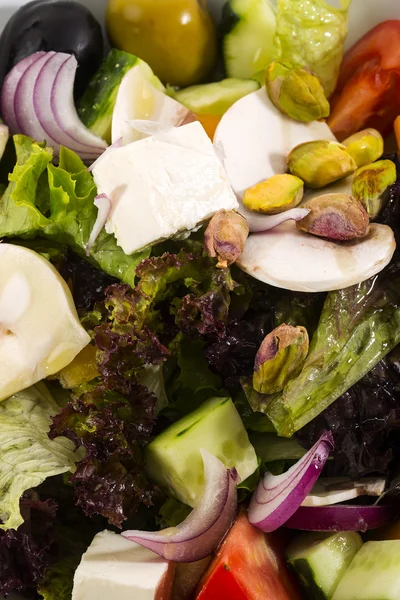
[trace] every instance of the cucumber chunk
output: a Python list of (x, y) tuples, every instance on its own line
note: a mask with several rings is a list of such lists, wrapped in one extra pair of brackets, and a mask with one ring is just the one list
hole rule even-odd
[(202, 495), (204, 483), (203, 463), (199, 449), (205, 449), (217, 457), (228, 467), (236, 467), (242, 482), (258, 468), (257, 457), (240, 417), (231, 399), (217, 397), (207, 401), (196, 410), (175, 423), (153, 440), (146, 450), (147, 469), (149, 476), (160, 486), (166, 488), (171, 495), (189, 506), (196, 506)]
[(111, 141), (111, 134), (112, 116), (120, 84), (126, 73), (135, 66), (140, 65), (146, 78), (153, 85), (158, 89), (164, 91), (164, 87), (146, 63), (132, 54), (114, 49), (112, 49), (103, 62), (100, 68), (89, 83), (85, 93), (79, 101), (77, 107), (79, 116), (84, 125), (88, 128), (95, 134), (110, 143)]
[(219, 82), (193, 86), (187, 88), (176, 92), (173, 97), (193, 112), (197, 114), (201, 114), (221, 116), (238, 100), (248, 94), (258, 90), (260, 86), (259, 82), (254, 80), (245, 80), (232, 78), (228, 78)]
[(223, 50), (225, 66), (228, 76), (244, 79), (249, 79), (261, 71), (265, 71), (269, 63), (273, 61), (277, 51), (274, 45), (274, 38), (276, 27), (276, 16), (274, 8), (269, 0), (228, 0), (224, 8), (222, 20), (223, 44)]
[(287, 550), (287, 560), (296, 573), (309, 600), (331, 600), (337, 586), (358, 551), (363, 543), (359, 533), (350, 531), (332, 534), (328, 533), (311, 533), (303, 534), (294, 540)]
[(388, 540), (386, 541), (370, 541), (365, 543), (358, 552), (341, 580), (333, 596), (333, 600), (400, 600), (400, 540)]

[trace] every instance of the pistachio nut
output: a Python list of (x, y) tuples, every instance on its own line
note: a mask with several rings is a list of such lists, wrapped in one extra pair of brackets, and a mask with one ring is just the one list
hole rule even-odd
[(351, 240), (365, 236), (369, 230), (369, 220), (367, 212), (359, 200), (350, 195), (338, 193), (331, 193), (315, 197), (304, 205), (311, 211), (308, 215), (296, 223), (298, 229), (317, 236), (333, 240), (344, 241)]
[(345, 139), (342, 143), (345, 147), (356, 163), (358, 167), (370, 164), (382, 156), (384, 149), (384, 143), (382, 135), (375, 129), (370, 128), (358, 132)]
[(358, 168), (354, 160), (343, 145), (333, 141), (326, 141), (322, 140), (303, 143), (295, 147), (290, 153), (288, 159), (288, 166), (291, 173), (304, 181), (306, 185), (312, 188), (320, 188), (328, 185), (353, 173)]
[(271, 394), (281, 391), (289, 381), (298, 375), (307, 356), (309, 347), (309, 340), (307, 330), (303, 327), (295, 327), (291, 325), (283, 324), (275, 329), (265, 337), (256, 355), (253, 379), (253, 387), (257, 392), (265, 394)]
[(352, 184), (352, 195), (362, 203), (366, 210), (370, 219), (376, 218), (380, 211), (384, 207), (385, 201), (384, 194), (388, 187), (395, 183), (397, 177), (395, 164), (390, 160), (383, 160), (361, 167), (355, 172)]
[(226, 268), (235, 262), (242, 252), (249, 233), (249, 226), (247, 220), (237, 212), (233, 211), (220, 210), (211, 219), (205, 232), (205, 247), (207, 252), (210, 257), (218, 259), (217, 268)]
[(271, 215), (280, 213), (295, 207), (301, 202), (304, 192), (304, 182), (299, 178), (290, 174), (277, 174), (266, 180), (257, 184), (246, 190), (243, 199), (244, 205), (249, 209), (258, 212)]
[(324, 118), (330, 115), (330, 107), (322, 86), (317, 76), (312, 73), (307, 67), (290, 63), (277, 61), (270, 64), (267, 69), (265, 81), (268, 94), (271, 100), (278, 109), (283, 113), (296, 120), (307, 122)]

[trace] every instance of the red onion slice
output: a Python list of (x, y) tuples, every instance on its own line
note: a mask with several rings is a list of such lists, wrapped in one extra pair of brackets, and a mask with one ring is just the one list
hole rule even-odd
[(28, 67), (20, 79), (15, 93), (14, 102), (16, 113), (16, 119), (18, 131), (25, 132), (31, 137), (39, 142), (45, 140), (50, 145), (54, 145), (58, 142), (49, 135), (40, 122), (36, 113), (33, 100), (35, 86), (41, 72), (55, 54), (54, 52), (43, 53), (43, 55)]
[(316, 507), (307, 507), (301, 506), (297, 510), (287, 521), (284, 526), (288, 528), (309, 531), (331, 531), (335, 532), (346, 531), (357, 531), (364, 532), (370, 529), (378, 528), (387, 524), (393, 520), (396, 511), (394, 507), (390, 505), (375, 505), (365, 506), (336, 504), (336, 505)]
[(38, 52), (33, 54), (21, 61), (9, 72), (4, 81), (1, 94), (2, 116), (9, 128), (12, 135), (18, 132), (18, 127), (14, 105), (14, 98), (19, 83), (23, 75), (29, 67), (42, 57), (46, 53), (42, 52)]
[(3, 85), (1, 110), (5, 121), (13, 133), (22, 133), (40, 141), (46, 140), (48, 144), (54, 146), (55, 152), (63, 145), (78, 153), (83, 160), (90, 162), (98, 157), (107, 146), (106, 142), (90, 132), (80, 121), (74, 105), (73, 93), (77, 62), (74, 56), (65, 53), (39, 52), (20, 61), (7, 76)]
[(90, 235), (86, 249), (86, 255), (90, 257), (90, 251), (98, 236), (104, 227), (106, 223), (111, 210), (111, 202), (105, 193), (97, 196), (94, 200), (94, 204), (98, 209), (98, 213), (97, 218)]
[(93, 148), (83, 143), (78, 144), (67, 132), (61, 129), (54, 116), (51, 102), (52, 96), (52, 92), (56, 77), (63, 64), (70, 58), (70, 54), (60, 53), (47, 53), (52, 55), (47, 63), (42, 68), (38, 75), (33, 92), (33, 104), (37, 118), (46, 133), (47, 139), (51, 145), (51, 140), (54, 140), (53, 146), (62, 145), (73, 149), (81, 154), (93, 152)]
[(309, 209), (297, 207), (275, 215), (265, 215), (249, 210), (241, 204), (240, 205), (239, 212), (247, 219), (251, 233), (259, 233), (270, 230), (278, 226), (287, 221), (291, 220), (298, 221), (305, 217), (310, 211)]
[(294, 465), (287, 471), (281, 475), (277, 476), (267, 473), (259, 483), (257, 488), (252, 497), (249, 509), (249, 522), (265, 532), (271, 532), (279, 528), (294, 514), (310, 491), (318, 478), (334, 445), (332, 434), (328, 432), (323, 434), (316, 444)]
[(62, 64), (55, 77), (51, 95), (51, 106), (55, 119), (61, 130), (68, 132), (68, 135), (78, 144), (84, 144), (95, 151), (99, 155), (107, 146), (106, 142), (92, 133), (83, 125), (78, 116), (75, 106), (73, 92), (75, 77), (78, 64), (74, 55), (70, 55), (66, 61)]
[(239, 479), (235, 469), (230, 470), (218, 459), (205, 450), (201, 450), (204, 465), (205, 483), (205, 490), (200, 503), (180, 525), (158, 532), (130, 531), (122, 532), (123, 536), (130, 540), (148, 548), (166, 559), (177, 562), (192, 562), (200, 560), (211, 554), (222, 540), (236, 516), (237, 506), (237, 492), (236, 487)]

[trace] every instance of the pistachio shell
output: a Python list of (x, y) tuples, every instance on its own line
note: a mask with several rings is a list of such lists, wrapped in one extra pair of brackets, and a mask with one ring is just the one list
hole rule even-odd
[(388, 187), (395, 183), (397, 177), (395, 164), (389, 160), (382, 160), (359, 168), (354, 175), (352, 186), (352, 195), (362, 203), (371, 219), (376, 218), (385, 203), (384, 194)]
[(207, 252), (210, 257), (218, 259), (217, 268), (226, 268), (235, 262), (242, 252), (249, 233), (249, 226), (247, 220), (237, 212), (233, 211), (220, 210), (211, 219), (205, 233), (205, 247)]
[(365, 236), (369, 230), (369, 219), (366, 211), (360, 201), (349, 195), (337, 193), (325, 194), (314, 198), (305, 205), (311, 211), (306, 217), (296, 223), (298, 229), (314, 235), (332, 240), (346, 241), (351, 240)]
[(322, 141), (307, 142), (296, 146), (290, 153), (288, 159), (288, 165), (290, 172), (303, 180), (310, 188), (320, 188), (328, 185), (353, 173), (356, 169), (357, 165), (344, 146), (336, 142), (320, 140)]
[(304, 191), (304, 185), (302, 180), (295, 176), (288, 174), (278, 174), (246, 190), (243, 199), (243, 203), (248, 209), (265, 214), (277, 214), (295, 207), (301, 202)]
[(277, 61), (270, 64), (266, 72), (266, 89), (271, 100), (278, 109), (283, 113), (296, 120), (307, 122), (324, 118), (329, 116), (330, 110), (329, 103), (325, 96), (324, 90), (318, 78), (307, 67)]
[(309, 342), (307, 330), (303, 327), (295, 327), (290, 325), (282, 324), (265, 337), (257, 353), (255, 361), (255, 368), (253, 378), (253, 387), (257, 392), (265, 394), (270, 394), (281, 391), (290, 380), (298, 374), (308, 354)]
[(358, 167), (370, 164), (382, 156), (384, 149), (384, 141), (379, 131), (370, 128), (358, 132), (345, 139), (342, 143), (345, 147), (356, 163)]

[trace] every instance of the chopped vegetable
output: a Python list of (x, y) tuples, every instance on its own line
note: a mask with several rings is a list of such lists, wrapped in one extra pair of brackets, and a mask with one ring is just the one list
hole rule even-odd
[(354, 557), (364, 543), (358, 533), (350, 531), (337, 534), (306, 533), (299, 536), (289, 545), (286, 554), (289, 564), (295, 571), (308, 600), (330, 600), (339, 582), (345, 573)]
[(214, 559), (199, 585), (196, 600), (219, 600), (225, 596), (232, 600), (300, 600), (300, 595), (285, 563), (284, 556), (284, 538), (277, 533), (266, 535), (249, 524), (246, 514), (242, 511), (220, 547)]
[(392, 129), (393, 123), (399, 112), (398, 101), (400, 85), (400, 59), (398, 51), (400, 36), (400, 20), (389, 20), (378, 24), (360, 39), (345, 55), (340, 71), (337, 87), (334, 95), (331, 100), (331, 114), (328, 120), (329, 125), (336, 136), (341, 140), (365, 128), (376, 128), (383, 136)]
[(371, 529), (376, 529), (390, 523), (396, 513), (396, 508), (392, 505), (372, 505), (336, 504), (331, 506), (320, 506), (316, 507), (304, 506), (300, 506), (292, 516), (285, 522), (285, 527), (307, 531), (332, 531), (336, 532), (349, 531), (354, 531), (365, 532)]
[(274, 531), (283, 525), (298, 509), (304, 499), (311, 490), (319, 476), (330, 453), (334, 446), (332, 436), (330, 432), (322, 435), (318, 442), (296, 463), (287, 471), (277, 476), (267, 472), (264, 478), (260, 481), (256, 490), (252, 497), (249, 509), (249, 522), (262, 530), (266, 532)]
[(356, 555), (337, 587), (332, 600), (376, 600), (383, 598), (390, 600), (397, 600), (400, 588), (399, 555), (400, 541), (369, 541), (364, 544)]
[(173, 97), (179, 102), (198, 115), (208, 115), (221, 117), (236, 101), (252, 92), (256, 91), (260, 88), (260, 84), (256, 81), (252, 79), (241, 79), (229, 78), (218, 82), (193, 86), (176, 91), (172, 90)]
[(235, 469), (230, 470), (218, 459), (205, 450), (201, 450), (204, 469), (204, 493), (198, 504), (184, 521), (175, 527), (157, 532), (148, 532), (132, 530), (125, 531), (121, 534), (126, 538), (148, 548), (166, 559), (178, 562), (194, 562), (207, 557), (215, 550), (225, 536), (236, 516), (237, 504), (237, 485), (239, 478)]
[(2, 115), (12, 134), (18, 133), (30, 136), (39, 142), (46, 141), (54, 148), (55, 153), (59, 154), (61, 144), (76, 152), (86, 161), (92, 161), (100, 155), (106, 147), (106, 143), (88, 130), (78, 118), (73, 99), (73, 86), (78, 65), (76, 58), (70, 54), (49, 52), (38, 52), (18, 63), (7, 76), (3, 84), (1, 102)]
[(257, 468), (257, 458), (237, 411), (230, 398), (217, 398), (208, 399), (198, 409), (172, 425), (153, 440), (146, 449), (147, 470), (150, 476), (157, 484), (167, 488), (171, 495), (191, 506), (197, 506), (201, 500), (204, 486), (203, 467), (200, 450), (205, 449), (221, 460), (228, 467), (235, 467), (242, 481), (246, 480)]
[(400, 314), (398, 284), (400, 273), (399, 265), (396, 261), (378, 277), (339, 291), (330, 293), (327, 297), (317, 330), (312, 339), (309, 354), (300, 375), (288, 384), (282, 395), (272, 399), (266, 411), (280, 435), (291, 435), (318, 415), (369, 371), (400, 342)]
[(134, 55), (113, 48), (106, 57), (99, 69), (88, 84), (85, 92), (77, 105), (79, 117), (89, 130), (111, 144), (111, 126), (114, 107), (121, 82), (127, 72), (136, 66), (140, 68), (148, 81), (159, 90), (163, 91), (164, 87), (146, 63)]

